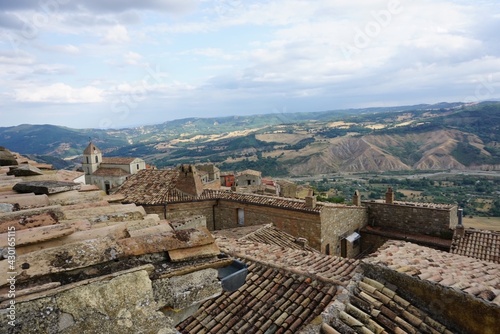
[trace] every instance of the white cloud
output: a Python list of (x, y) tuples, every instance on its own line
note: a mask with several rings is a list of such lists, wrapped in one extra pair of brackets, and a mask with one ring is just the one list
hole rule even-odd
[(138, 65), (142, 63), (143, 58), (140, 54), (130, 51), (124, 55), (124, 63), (128, 65)]
[(91, 86), (87, 86), (80, 88), (75, 88), (63, 83), (56, 83), (50, 85), (37, 87), (29, 86), (18, 89), (15, 90), (15, 99), (19, 102), (34, 102), (62, 104), (69, 103), (69, 104), (76, 103), (94, 103), (103, 101), (102, 92), (100, 89)]
[[(0, 101), (15, 97), (16, 101), (50, 102), (63, 104), (62, 110), (74, 108), (66, 103), (106, 101), (104, 108), (114, 99), (144, 97), (137, 109), (147, 105), (151, 110), (163, 110), (166, 104), (177, 109), (216, 115), (221, 110), (234, 113), (242, 111), (264, 112), (278, 106), (288, 105), (290, 110), (312, 110), (370, 104), (382, 105), (414, 102), (421, 103), (449, 98), (457, 100), (474, 93), (477, 83), (492, 76), (496, 95), (500, 93), (500, 74), (497, 70), (500, 61), (499, 8), (496, 1), (434, 0), (407, 1), (397, 0), (308, 1), (304, 0), (155, 0), (135, 1), (91, 0), (77, 3), (65, 1), (39, 25), (35, 38), (25, 38), (17, 53), (11, 51), (7, 36), (19, 34), (15, 18), (32, 24), (35, 12), (42, 13), (39, 3), (26, 0), (1, 3), (0, 17)], [(154, 64), (168, 72), (168, 76), (144, 85), (143, 78), (151, 74), (147, 69)], [(399, 3), (397, 12), (388, 12), (392, 3)]]
[(108, 44), (120, 44), (129, 42), (130, 40), (128, 33), (128, 31), (126, 27), (122, 25), (115, 25), (108, 30), (102, 40), (103, 43)]

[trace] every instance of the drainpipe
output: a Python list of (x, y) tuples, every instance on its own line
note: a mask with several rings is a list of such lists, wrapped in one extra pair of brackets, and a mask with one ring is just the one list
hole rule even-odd
[(215, 209), (216, 205), (218, 208), (219, 203), (219, 199), (216, 199), (216, 204), (213, 205), (212, 210), (212, 214), (213, 220), (212, 218), (213, 227), (213, 231), (217, 230), (216, 229), (216, 218)]

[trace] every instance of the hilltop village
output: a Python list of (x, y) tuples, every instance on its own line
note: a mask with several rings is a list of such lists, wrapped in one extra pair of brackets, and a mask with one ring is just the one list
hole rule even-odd
[(399, 202), (390, 187), (382, 200), (363, 201), (357, 190), (348, 205), (318, 202), (312, 192), (298, 199), (296, 186), (290, 182), (267, 180), (258, 172), (223, 173), (213, 165), (183, 165), (167, 170), (154, 169), (139, 158), (108, 158), (91, 142), (83, 153), (82, 172), (54, 170), (48, 165), (35, 162), (5, 148), (0, 148), (0, 333), (383, 333), (496, 333), (500, 327), (500, 233), (468, 228), (462, 223), (461, 210), (455, 205)]

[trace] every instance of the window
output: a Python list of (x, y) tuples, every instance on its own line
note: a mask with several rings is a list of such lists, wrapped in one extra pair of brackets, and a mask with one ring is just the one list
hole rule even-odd
[(251, 180), (247, 180), (247, 185), (251, 185)]
[(239, 226), (243, 226), (244, 224), (244, 209), (237, 209), (237, 213), (238, 223)]
[(89, 157), (87, 155), (86, 160), (87, 164), (89, 164)]
[(137, 170), (139, 170), (139, 164), (137, 164)]
[(98, 157), (96, 154), (95, 161), (96, 163), (100, 162), (98, 161)]

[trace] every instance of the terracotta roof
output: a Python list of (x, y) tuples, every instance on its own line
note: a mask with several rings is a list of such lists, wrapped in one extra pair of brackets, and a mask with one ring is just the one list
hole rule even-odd
[(338, 284), (344, 284), (349, 281), (354, 274), (359, 262), (358, 260), (325, 255), (320, 253), (282, 247), (272, 244), (267, 244), (246, 240), (236, 240), (223, 237), (217, 237), (217, 243), (223, 251), (235, 257), (247, 259), (274, 267), (284, 269), (298, 274), (303, 275), (326, 282)]
[(319, 252), (311, 247), (307, 245), (302, 245), (300, 241), (295, 237), (275, 227), (270, 224), (268, 224), (242, 237), (240, 240), (245, 240), (280, 246), (286, 248), (301, 250), (307, 250), (311, 252)]
[(84, 151), (83, 154), (88, 155), (97, 153), (101, 153), (100, 149), (95, 146), (92, 142), (90, 142)]
[(342, 333), (346, 332), (346, 327), (351, 330), (357, 333), (445, 333), (452, 333), (445, 326), (434, 319), (431, 315), (416, 307), (411, 302), (400, 297), (397, 293), (397, 287), (389, 284), (384, 284), (379, 281), (364, 277), (356, 283), (348, 300), (345, 304), (345, 308), (338, 311), (338, 315), (329, 325)]
[(385, 267), (403, 274), (443, 286), (452, 288), (477, 297), (500, 306), (500, 264), (479, 260), (464, 256), (436, 250), (403, 241), (388, 241), (374, 253), (362, 261), (370, 264)]
[(194, 315), (179, 324), (176, 328), (182, 333), (219, 333), (232, 334), (247, 333), (296, 333), (320, 314), (334, 297), (336, 290), (335, 285), (321, 282), (305, 276), (294, 274), (287, 270), (270, 267), (256, 262), (246, 260), (249, 271), (245, 285), (235, 292), (222, 294), (219, 298), (205, 302)]
[(128, 173), (120, 168), (106, 168), (100, 167), (102, 168), (98, 168), (92, 175), (99, 176), (111, 176), (115, 177), (131, 175)]
[(167, 170), (142, 170), (133, 175), (115, 191), (126, 196), (125, 202), (143, 205), (160, 205), (168, 203), (197, 201), (217, 199), (221, 199), (231, 201), (284, 208), (295, 210), (320, 213), (325, 204), (317, 204), (315, 208), (307, 208), (304, 200), (277, 197), (253, 194), (245, 194), (222, 190), (215, 190), (205, 189), (201, 195), (196, 197), (177, 190), (176, 185), (179, 174), (178, 169), (171, 169)]
[(103, 157), (102, 162), (102, 164), (124, 165), (128, 165), (135, 161), (134, 160), (138, 159), (139, 158), (129, 157)]
[(465, 229), (462, 237), (459, 233), (459, 229), (456, 229), (453, 238), (450, 252), (456, 254), (471, 257), (482, 260), (498, 263), (500, 263), (500, 232), (496, 231), (492, 231), (472, 229)]
[(166, 197), (169, 191), (173, 190), (175, 188), (175, 184), (178, 174), (178, 169), (171, 169), (167, 170), (141, 170), (137, 173), (133, 175), (125, 182), (115, 192), (126, 196), (125, 202), (150, 205), (161, 205), (166, 203)]

